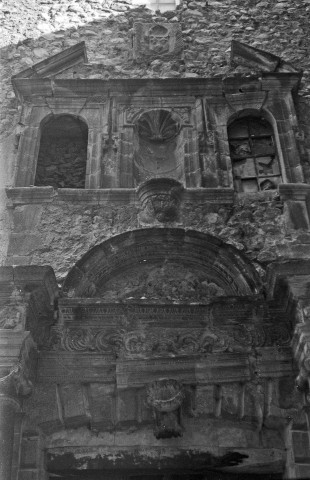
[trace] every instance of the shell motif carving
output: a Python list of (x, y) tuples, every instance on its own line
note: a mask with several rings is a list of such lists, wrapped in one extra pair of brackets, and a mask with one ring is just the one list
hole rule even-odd
[(158, 110), (154, 109), (146, 112), (141, 115), (137, 122), (136, 126), (139, 137), (149, 141), (156, 142), (162, 142), (169, 141), (179, 134), (180, 126), (178, 122), (174, 120), (170, 112), (165, 110), (160, 109)]

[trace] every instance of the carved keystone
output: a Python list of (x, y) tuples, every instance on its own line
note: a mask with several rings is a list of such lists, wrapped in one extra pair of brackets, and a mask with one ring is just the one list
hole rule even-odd
[(166, 178), (155, 178), (147, 181), (140, 185), (137, 190), (138, 197), (141, 203), (143, 211), (143, 220), (148, 223), (152, 223), (152, 221), (156, 220), (162, 223), (166, 223), (175, 221), (178, 219), (182, 195), (184, 188), (182, 184), (174, 179)]
[(147, 404), (152, 407), (156, 423), (154, 431), (155, 436), (157, 439), (164, 438), (169, 438), (181, 436), (183, 430), (181, 424), (180, 425), (181, 415), (180, 408), (185, 396), (183, 388), (176, 380), (170, 379), (163, 379), (154, 382), (147, 387)]

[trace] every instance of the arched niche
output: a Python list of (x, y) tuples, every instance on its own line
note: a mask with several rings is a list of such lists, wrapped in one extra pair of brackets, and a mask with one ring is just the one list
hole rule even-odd
[(184, 180), (184, 143), (180, 120), (176, 114), (164, 109), (150, 109), (142, 113), (135, 121), (134, 140), (134, 158), (133, 173), (135, 185), (139, 185), (143, 182), (153, 178), (157, 178), (161, 177), (172, 178), (180, 181)]
[(93, 248), (76, 263), (67, 276), (63, 288), (63, 295), (70, 297), (98, 297), (107, 302), (127, 302), (141, 301), (153, 303), (208, 303), (216, 296), (245, 296), (259, 293), (261, 288), (259, 278), (252, 264), (233, 247), (210, 235), (199, 232), (180, 229), (148, 228), (125, 233), (112, 238)]
[(85, 188), (85, 182), (87, 158), (88, 128), (85, 122), (75, 116), (67, 114), (62, 114), (51, 117), (41, 123), (41, 138), (36, 171), (35, 182), (35, 186), (52, 186), (56, 188)]

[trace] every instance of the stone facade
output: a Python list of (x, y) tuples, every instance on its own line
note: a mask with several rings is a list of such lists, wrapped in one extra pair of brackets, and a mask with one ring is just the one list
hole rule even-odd
[(310, 478), (309, 406), (310, 396), (309, 276), (310, 272), (309, 63), (306, 30), (310, 3), (306, 0), (258, 2), (223, 1), (183, 2), (174, 10), (155, 12), (129, 1), (21, 2), (20, 10), (6, 0), (2, 56), (4, 69), (3, 110), (0, 132), (5, 161), (0, 217), (2, 228), (0, 283), (0, 477), (7, 480), (90, 478), (185, 480), (252, 478)]

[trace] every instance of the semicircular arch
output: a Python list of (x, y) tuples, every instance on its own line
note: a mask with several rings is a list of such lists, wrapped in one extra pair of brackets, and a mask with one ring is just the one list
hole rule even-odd
[(111, 301), (117, 300), (121, 301), (142, 299), (159, 301), (200, 302), (205, 303), (212, 293), (216, 296), (244, 296), (256, 294), (261, 291), (261, 284), (258, 274), (249, 260), (234, 247), (211, 235), (191, 230), (172, 228), (149, 228), (131, 231), (115, 236), (94, 247), (82, 257), (70, 271), (64, 283), (63, 294), (69, 297), (98, 297)]

